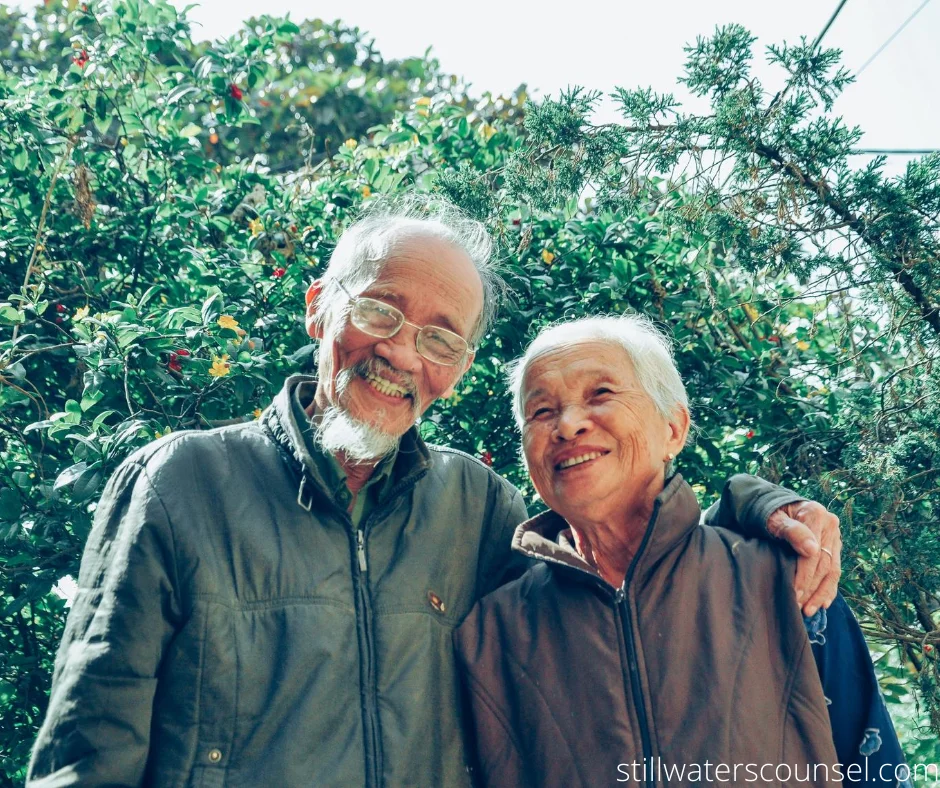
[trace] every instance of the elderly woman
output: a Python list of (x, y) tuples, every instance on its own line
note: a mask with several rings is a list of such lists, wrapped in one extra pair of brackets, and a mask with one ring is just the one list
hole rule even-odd
[(489, 786), (687, 785), (693, 783), (835, 785), (860, 781), (852, 769), (864, 769), (873, 783), (896, 786), (907, 768), (877, 689), (870, 659), (857, 626), (841, 598), (827, 611), (804, 622), (792, 590), (793, 560), (782, 548), (700, 524), (700, 508), (689, 485), (670, 469), (686, 443), (690, 425), (688, 399), (665, 338), (644, 318), (629, 316), (583, 320), (543, 330), (514, 369), (511, 379), (526, 464), (536, 489), (550, 510), (518, 526), (512, 548), (538, 562), (524, 576), (480, 601), (456, 633), (455, 642), (465, 687), (467, 722), (477, 783)]

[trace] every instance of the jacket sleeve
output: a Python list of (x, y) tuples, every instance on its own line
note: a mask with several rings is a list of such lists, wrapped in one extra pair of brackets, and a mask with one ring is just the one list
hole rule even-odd
[(821, 608), (812, 618), (804, 619), (827, 703), (836, 751), (848, 784), (858, 784), (886, 786), (909, 786), (906, 762), (891, 719), (879, 689), (872, 662), (864, 636), (854, 616), (842, 596), (838, 595), (828, 610)]
[(514, 488), (507, 485), (501, 485), (504, 489), (500, 496), (500, 505), (496, 507), (487, 534), (486, 543), (481, 547), (481, 574), (478, 584), (478, 598), (481, 598), (497, 588), (520, 576), (529, 568), (530, 562), (525, 556), (511, 549), (512, 538), (518, 525), (527, 519), (527, 510), (521, 494)]
[(157, 684), (157, 670), (168, 643), (180, 621), (173, 538), (166, 512), (141, 464), (128, 460), (116, 471), (103, 493), (82, 559), (77, 590), (57, 655), (47, 715), (35, 743), (26, 783), (29, 788), (60, 788), (64, 786), (137, 786), (142, 783), (149, 747), (152, 706)]
[(806, 499), (791, 490), (775, 485), (761, 478), (745, 474), (738, 474), (733, 476), (726, 482), (720, 500), (714, 504), (705, 512), (704, 519), (705, 524), (727, 528), (749, 538), (768, 540), (774, 539), (767, 530), (767, 520), (772, 513), (782, 506)]
[(530, 777), (511, 726), (499, 704), (486, 689), (486, 683), (480, 676), (491, 676), (492, 672), (487, 664), (493, 657), (492, 646), (483, 631), (483, 613), (479, 603), (465, 621), (454, 633), (453, 639), (460, 681), (462, 730), (467, 757), (467, 768), (474, 788), (501, 788), (506, 785), (515, 788), (531, 788)]

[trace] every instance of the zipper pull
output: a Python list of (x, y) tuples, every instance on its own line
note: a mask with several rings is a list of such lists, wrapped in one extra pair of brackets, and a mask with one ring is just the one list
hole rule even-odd
[(361, 529), (357, 531), (357, 551), (360, 570), (366, 572), (368, 568), (366, 558), (363, 532)]

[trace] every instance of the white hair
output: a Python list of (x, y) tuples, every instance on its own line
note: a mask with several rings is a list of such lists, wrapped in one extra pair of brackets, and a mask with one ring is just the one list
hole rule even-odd
[(441, 240), (463, 251), (471, 261), (480, 278), (483, 291), (483, 305), (468, 342), (475, 347), (494, 321), (499, 301), (506, 289), (493, 260), (493, 241), (485, 226), (445, 199), (437, 196), (413, 194), (396, 199), (376, 200), (360, 218), (343, 233), (332, 254), (323, 278), (323, 289), (318, 297), (327, 308), (320, 313), (331, 312), (335, 305), (346, 304), (338, 282), (348, 287), (367, 287), (380, 274), (383, 264), (388, 261), (401, 241), (417, 234), (422, 234)]
[(509, 366), (509, 385), (513, 400), (513, 410), (517, 425), (521, 431), (524, 421), (523, 385), (527, 369), (536, 358), (559, 347), (587, 341), (603, 341), (623, 348), (632, 363), (638, 381), (664, 419), (671, 420), (679, 407), (688, 411), (688, 395), (675, 365), (670, 341), (666, 335), (656, 327), (649, 318), (637, 313), (618, 316), (588, 317), (544, 327), (526, 350), (523, 356)]

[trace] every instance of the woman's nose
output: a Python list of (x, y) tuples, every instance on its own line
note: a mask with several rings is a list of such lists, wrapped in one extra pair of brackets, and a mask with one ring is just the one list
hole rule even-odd
[(571, 405), (563, 408), (559, 414), (555, 429), (555, 435), (558, 440), (571, 440), (589, 430), (591, 425), (587, 408), (577, 405)]

